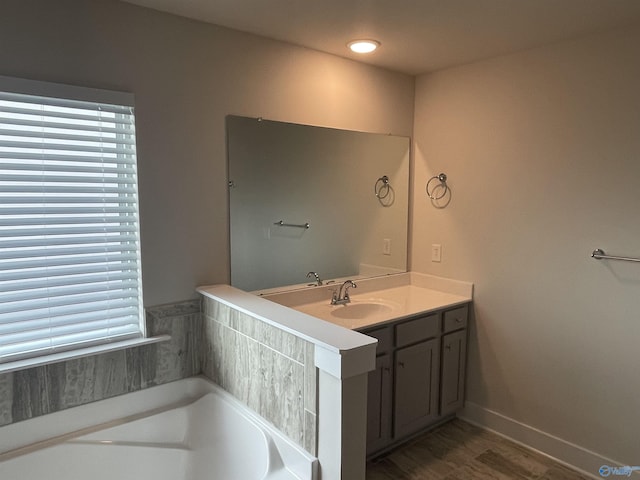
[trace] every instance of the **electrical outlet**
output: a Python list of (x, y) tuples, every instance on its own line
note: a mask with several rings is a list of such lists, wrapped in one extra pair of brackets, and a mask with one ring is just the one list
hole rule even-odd
[(383, 246), (382, 253), (385, 255), (391, 255), (391, 239), (386, 238), (384, 239), (383, 240)]
[(432, 262), (441, 262), (441, 260), (442, 248), (440, 244), (432, 244), (431, 251), (431, 258)]

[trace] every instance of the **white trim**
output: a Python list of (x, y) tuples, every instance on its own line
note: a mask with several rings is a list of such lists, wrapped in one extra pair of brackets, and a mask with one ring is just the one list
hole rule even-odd
[(319, 345), (314, 349), (314, 363), (316, 367), (328, 373), (338, 379), (342, 380), (366, 373), (375, 369), (375, 356), (377, 341), (351, 350), (342, 351), (338, 354)]
[(0, 364), (0, 373), (7, 373), (64, 361), (120, 350), (128, 348), (168, 341), (172, 338), (168, 335), (161, 335), (156, 337), (140, 338), (104, 344), (73, 350), (47, 355), (21, 360)]
[[(594, 479), (603, 480), (598, 473), (601, 466), (606, 465), (613, 467), (621, 467), (626, 466), (621, 463), (563, 439), (471, 402), (466, 401), (464, 409), (456, 416), (470, 423), (488, 430), (551, 458), (556, 461), (580, 472), (584, 475)], [(639, 472), (633, 472), (632, 478), (640, 478)], [(609, 478), (617, 478), (613, 476)]]

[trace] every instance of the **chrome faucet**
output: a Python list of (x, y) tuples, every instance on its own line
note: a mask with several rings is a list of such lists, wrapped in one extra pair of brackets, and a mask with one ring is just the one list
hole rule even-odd
[(350, 298), (348, 292), (349, 288), (357, 288), (356, 283), (351, 280), (346, 280), (338, 290), (333, 292), (332, 300), (331, 301), (331, 305), (344, 305), (350, 303)]
[(318, 274), (318, 273), (311, 271), (307, 273), (306, 277), (308, 278), (315, 277), (316, 285), (318, 286), (322, 286), (323, 284), (323, 282)]

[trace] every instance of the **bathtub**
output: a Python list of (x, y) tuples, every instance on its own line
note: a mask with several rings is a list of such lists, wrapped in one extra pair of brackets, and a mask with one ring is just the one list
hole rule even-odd
[(313, 480), (317, 477), (317, 460), (219, 387), (201, 377), (194, 377), (16, 423), (0, 428), (0, 480), (22, 479), (109, 480)]

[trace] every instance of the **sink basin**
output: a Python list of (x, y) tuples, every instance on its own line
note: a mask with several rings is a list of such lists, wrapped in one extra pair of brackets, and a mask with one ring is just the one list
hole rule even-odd
[(385, 299), (368, 297), (360, 298), (356, 296), (351, 298), (351, 303), (343, 305), (332, 305), (327, 301), (318, 302), (297, 306), (296, 309), (303, 312), (347, 328), (356, 329), (370, 324), (388, 320), (400, 316), (402, 312), (401, 304)]
[(393, 309), (388, 305), (381, 303), (372, 303), (352, 303), (337, 307), (336, 307), (330, 311), (331, 316), (342, 319), (362, 319), (373, 316), (390, 314)]

